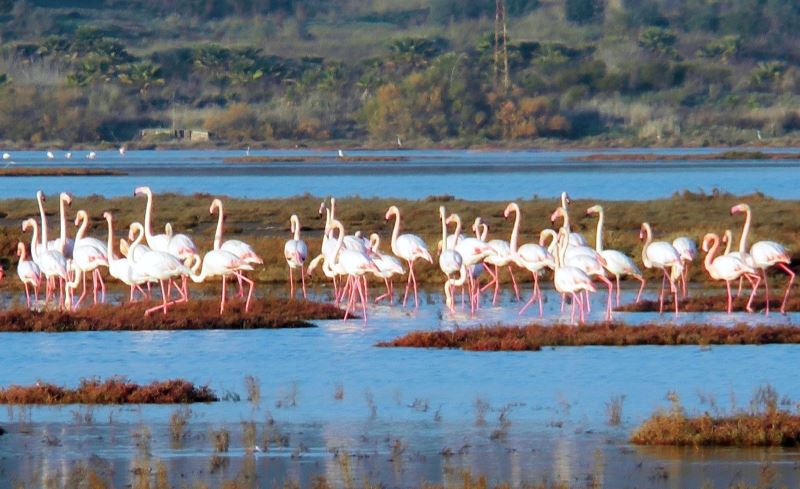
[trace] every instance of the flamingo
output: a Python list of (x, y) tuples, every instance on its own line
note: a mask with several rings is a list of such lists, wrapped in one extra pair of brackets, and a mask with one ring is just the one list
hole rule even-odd
[(39, 230), (35, 219), (28, 219), (23, 222), (22, 227), (24, 233), (28, 228), (32, 228), (33, 233), (31, 244), (31, 251), (33, 260), (39, 267), (41, 272), (47, 280), (46, 285), (45, 305), (49, 302), (50, 296), (53, 292), (55, 287), (55, 281), (59, 280), (59, 305), (63, 305), (63, 288), (64, 284), (68, 278), (67, 273), (67, 264), (63, 254), (56, 250), (47, 250), (45, 244), (47, 240), (46, 229), (42, 232), (41, 244), (36, 247)]
[[(82, 292), (78, 300), (74, 307), (78, 308), (86, 294), (86, 273), (92, 272), (93, 282), (93, 289), (94, 303), (97, 303), (98, 280), (102, 288), (101, 301), (105, 301), (105, 286), (98, 268), (102, 266), (109, 267), (107, 255), (94, 246), (86, 244), (78, 244), (75, 248), (71, 259), (72, 269), (80, 274), (83, 283)], [(77, 287), (77, 282), (74, 281), (73, 289)], [(76, 281), (79, 279), (75, 277)]]
[(69, 159), (68, 160), (72, 158), (72, 153), (70, 152), (66, 152), (64, 156), (65, 156), (65, 159)]
[[(214, 240), (214, 249), (221, 249), (230, 252), (252, 266), (263, 264), (263, 259), (254, 251), (250, 245), (240, 240), (235, 239), (222, 241), (223, 233), (224, 211), (223, 204), (220, 199), (214, 199), (210, 207), (209, 211), (212, 215), (218, 209), (218, 220)], [(244, 297), (242, 281), (239, 281), (239, 296)]]
[(97, 154), (96, 153), (95, 151), (91, 151), (86, 155), (87, 159), (92, 160), (96, 159)]
[[(789, 281), (786, 287), (780, 311), (784, 314), (789, 293), (795, 278), (795, 273), (789, 267), (791, 263), (791, 256), (782, 244), (772, 241), (759, 241), (750, 246), (749, 253), (752, 261), (744, 260), (747, 264), (762, 271), (765, 288), (765, 314), (769, 314), (769, 291), (767, 275), (767, 269), (776, 266), (785, 272), (789, 277)], [(744, 256), (747, 252), (747, 241), (751, 224), (752, 213), (749, 204), (742, 203), (731, 207), (731, 215), (742, 212), (746, 214), (745, 222), (739, 244), (739, 253)]]
[(55, 158), (55, 156), (53, 152), (51, 151), (47, 151), (46, 153), (46, 157), (51, 160)]
[(134, 302), (134, 289), (139, 290), (142, 295), (147, 296), (140, 286), (147, 281), (146, 277), (141, 276), (134, 271), (131, 260), (127, 258), (117, 258), (114, 251), (113, 240), (113, 215), (109, 212), (104, 212), (103, 216), (106, 220), (108, 225), (107, 248), (108, 252), (107, 257), (109, 272), (111, 276), (122, 282), (130, 287), (130, 294), (129, 298), (130, 302)]
[[(74, 246), (74, 241), (66, 236), (66, 206), (70, 206), (72, 202), (72, 198), (67, 192), (62, 192), (59, 196), (60, 222), (60, 237), (54, 240), (50, 240), (39, 246), (44, 246), (49, 250), (53, 250), (61, 252), (66, 257), (71, 257)], [(47, 229), (48, 225), (44, 208), (45, 196), (41, 191), (37, 191), (36, 196), (40, 214), (41, 228), (43, 237), (47, 235)]]
[[(645, 241), (642, 251), (642, 259), (645, 267), (649, 269), (654, 268), (662, 269), (663, 275), (662, 284), (660, 294), (660, 305), (659, 312), (663, 313), (663, 303), (665, 286), (668, 281), (671, 291), (674, 295), (675, 314), (678, 315), (678, 294), (675, 282), (682, 272), (682, 263), (680, 255), (676, 249), (670, 243), (663, 241), (652, 242), (652, 229), (649, 223), (646, 222), (641, 224), (640, 235), (640, 239)], [(666, 269), (671, 268), (671, 272), (668, 275)]]
[(393, 281), (392, 279), (394, 275), (402, 275), (405, 271), (400, 261), (396, 257), (380, 252), (380, 236), (376, 233), (370, 234), (370, 256), (378, 271), (373, 273), (378, 277), (383, 279), (387, 289), (386, 293), (375, 298), (375, 304), (388, 297), (391, 305), (393, 303)]
[(693, 239), (687, 236), (681, 236), (673, 240), (672, 245), (677, 250), (681, 257), (683, 264), (683, 271), (681, 276), (682, 294), (684, 298), (688, 296), (687, 284), (687, 280), (689, 265), (697, 255), (697, 246)]
[[(32, 261), (26, 259), (26, 245), (22, 242), (18, 242), (17, 253), (19, 260), (17, 267), (17, 274), (25, 288), (27, 306), (29, 309), (31, 305), (30, 296), (30, 286), (34, 288), (34, 300), (38, 303), (38, 298), (42, 275), (38, 265)], [(0, 280), (2, 277), (2, 270), (0, 270)]]
[(160, 234), (156, 235), (152, 234), (151, 218), (153, 203), (153, 195), (151, 189), (145, 186), (146, 187), (137, 187), (134, 191), (134, 196), (145, 195), (147, 199), (144, 223), (144, 236), (148, 246), (154, 251), (169, 253), (169, 246), (171, 238), (170, 234)]
[(121, 158), (124, 158), (126, 153), (126, 148), (123, 144), (118, 150), (119, 153)]
[(166, 316), (169, 306), (177, 302), (186, 302), (188, 298), (182, 289), (178, 287), (178, 292), (181, 297), (176, 302), (168, 302), (170, 295), (167, 289), (167, 284), (171, 285), (176, 277), (190, 276), (191, 270), (176, 257), (163, 251), (152, 250), (137, 256), (136, 249), (144, 239), (145, 233), (142, 223), (135, 222), (131, 224), (129, 231), (129, 238), (132, 242), (128, 256), (133, 258), (132, 265), (136, 273), (146, 277), (148, 281), (159, 282), (162, 293), (162, 305), (153, 307), (145, 311), (145, 317), (160, 308)]
[(348, 276), (347, 282), (342, 292), (342, 295), (348, 291), (350, 296), (345, 311), (344, 320), (346, 320), (351, 309), (355, 306), (356, 294), (358, 294), (362, 305), (363, 317), (365, 324), (367, 320), (366, 299), (366, 293), (362, 277), (367, 273), (379, 271), (376, 266), (367, 255), (356, 250), (343, 248), (344, 236), (344, 227), (340, 221), (332, 219), (332, 228), (338, 230), (337, 247), (336, 259), (333, 265), (334, 270), (339, 274)]
[(712, 279), (725, 281), (727, 292), (727, 312), (729, 315), (732, 311), (732, 300), (730, 282), (741, 277), (747, 278), (753, 287), (746, 307), (747, 311), (752, 312), (751, 305), (759, 284), (760, 278), (756, 269), (746, 264), (741, 258), (728, 254), (724, 254), (714, 257), (719, 247), (719, 238), (716, 234), (708, 233), (703, 240), (702, 249), (707, 253), (704, 262), (705, 267)]
[[(467, 278), (469, 283), (470, 304), (472, 314), (478, 306), (477, 301), (478, 300), (477, 293), (479, 289), (475, 284), (475, 277), (474, 270), (483, 260), (487, 256), (493, 252), (486, 242), (474, 237), (466, 237), (457, 239), (454, 249), (461, 255), (463, 262), (463, 266), (467, 267), (468, 274)], [(455, 236), (460, 236), (462, 225), (461, 219), (458, 214), (451, 214), (446, 222), (456, 222)]]
[(308, 257), (308, 248), (306, 243), (300, 238), (300, 222), (298, 216), (293, 214), (290, 218), (290, 225), (293, 238), (287, 241), (284, 246), (284, 256), (287, 262), (289, 269), (290, 295), (294, 299), (294, 287), (293, 270), (299, 268), (302, 282), (303, 298), (307, 298), (305, 279), (305, 263)]
[(538, 284), (538, 276), (546, 268), (555, 268), (555, 257), (541, 244), (529, 243), (525, 244), (518, 248), (518, 239), (521, 216), (521, 212), (517, 203), (512, 202), (508, 204), (504, 211), (504, 216), (507, 220), (512, 211), (515, 215), (515, 219), (509, 245), (511, 256), (511, 260), (519, 267), (527, 270), (532, 274), (533, 280), (533, 288), (531, 297), (523, 306), (519, 312), (520, 316), (538, 297), (539, 307), (539, 312), (540, 318), (543, 314), (542, 294)]
[(630, 257), (617, 250), (605, 250), (603, 246), (603, 236), (604, 214), (603, 206), (595, 205), (586, 210), (588, 215), (598, 215), (597, 229), (596, 234), (596, 250), (602, 257), (605, 261), (605, 268), (616, 278), (616, 305), (620, 306), (620, 276), (629, 275), (635, 278), (641, 282), (636, 301), (638, 303), (646, 283), (639, 268)]
[(415, 307), (419, 306), (418, 300), (417, 283), (414, 271), (414, 262), (418, 259), (423, 259), (433, 265), (433, 259), (425, 243), (419, 236), (412, 234), (399, 234), (401, 217), (400, 211), (396, 206), (392, 206), (386, 211), (385, 218), (387, 221), (393, 217), (395, 218), (395, 222), (392, 234), (391, 245), (391, 249), (394, 255), (406, 261), (409, 267), (408, 278), (405, 290), (403, 302), (403, 307), (405, 307), (410, 287), (413, 283)]
[(221, 277), (222, 281), (222, 287), (220, 307), (220, 314), (223, 314), (226, 300), (226, 284), (228, 277), (233, 276), (249, 284), (249, 289), (245, 305), (245, 312), (249, 311), (253, 290), (254, 282), (250, 279), (242, 275), (241, 271), (252, 271), (253, 267), (232, 253), (221, 249), (215, 249), (206, 253), (201, 260), (198, 255), (195, 255), (194, 264), (191, 269), (190, 278), (196, 283), (203, 283), (207, 278), (217, 277)]
[(568, 244), (569, 247), (580, 246), (588, 247), (588, 242), (580, 233), (572, 232), (569, 225), (568, 206), (571, 202), (571, 200), (566, 192), (562, 192), (561, 197), (561, 207), (564, 212), (564, 225), (569, 239)]
[[(565, 264), (579, 268), (585, 272), (588, 276), (596, 278), (606, 284), (608, 288), (606, 315), (606, 320), (611, 320), (612, 310), (613, 283), (606, 276), (605, 270), (606, 264), (605, 260), (596, 250), (584, 245), (577, 245), (569, 246), (569, 242), (562, 258)], [(551, 222), (554, 222), (559, 216), (563, 217), (566, 226), (563, 228), (567, 237), (570, 237), (569, 226), (569, 219), (564, 207), (557, 207), (551, 216)], [(590, 301), (587, 290), (586, 301), (587, 311), (590, 311)], [(563, 300), (564, 296), (562, 296), (562, 308), (563, 306)]]
[(7, 152), (4, 152), (2, 156), (3, 160), (10, 160), (11, 158), (11, 154)]
[(492, 239), (487, 243), (493, 252), (484, 259), (484, 263), (494, 268), (493, 272), (487, 266), (487, 270), (493, 278), (482, 288), (481, 292), (494, 285), (493, 305), (496, 304), (499, 288), (499, 275), (500, 267), (507, 267), (511, 278), (515, 294), (518, 302), (520, 298), (518, 286), (511, 266), (513, 259), (509, 242), (501, 239)]
[[(445, 286), (446, 304), (451, 312), (455, 312), (455, 307), (452, 298), (452, 291), (453, 283), (451, 280), (454, 273), (461, 271), (461, 277), (465, 280), (463, 259), (460, 253), (454, 249), (451, 249), (448, 244), (447, 227), (447, 222), (445, 218), (446, 211), (444, 206), (440, 206), (439, 211), (442, 229), (442, 238), (443, 248), (439, 256), (439, 264), (440, 268), (445, 275)], [(463, 285), (463, 279), (461, 284)]]
[(596, 290), (590, 277), (582, 270), (576, 267), (567, 265), (564, 262), (566, 250), (569, 245), (569, 232), (561, 227), (556, 240), (556, 252), (554, 278), (554, 286), (557, 292), (563, 295), (570, 294), (572, 298), (570, 320), (573, 324), (575, 320), (575, 309), (576, 303), (579, 307), (579, 323), (585, 322), (584, 310), (580, 293), (585, 292), (587, 297), (589, 292), (595, 292)]

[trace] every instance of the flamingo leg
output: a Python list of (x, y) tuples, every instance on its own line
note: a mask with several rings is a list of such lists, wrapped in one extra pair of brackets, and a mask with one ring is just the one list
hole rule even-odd
[(662, 314), (663, 312), (663, 304), (665, 287), (667, 279), (667, 275), (666, 269), (662, 269), (663, 275), (662, 280), (662, 284), (659, 299), (659, 313)]
[(757, 275), (751, 275), (747, 274), (745, 276), (751, 284), (752, 289), (746, 308), (748, 312), (753, 312), (752, 303), (756, 294), (758, 286), (760, 282), (761, 278)]
[[(303, 292), (303, 299), (307, 299), (306, 283), (305, 278), (305, 273), (304, 264), (301, 264), (301, 277)], [(252, 284), (251, 282), (251, 286), (252, 288)], [(244, 277), (241, 278), (244, 279)]]
[(636, 303), (639, 303), (642, 293), (645, 287), (646, 281), (643, 276), (635, 276), (641, 283), (636, 299)]
[[(606, 284), (608, 288), (607, 305), (606, 320), (610, 322), (612, 315), (612, 305), (613, 289), (613, 285), (611, 281), (606, 277), (601, 275), (597, 277)], [(588, 297), (588, 290), (587, 295)]]
[(762, 268), (763, 278), (764, 278), (765, 294), (765, 315), (768, 315), (770, 306), (769, 301), (769, 288), (768, 279), (766, 271), (766, 268)]
[(344, 290), (349, 290), (349, 295), (345, 312), (344, 321), (346, 321), (349, 314), (350, 310), (354, 305), (355, 299), (355, 286), (352, 285), (353, 276), (348, 276), (348, 278)]
[(528, 307), (533, 303), (536, 298), (537, 293), (536, 292), (536, 282), (537, 278), (535, 273), (532, 273), (534, 281), (534, 285), (532, 288), (532, 292), (530, 298), (523, 306), (520, 310), (518, 314), (521, 315), (525, 312)]
[(727, 297), (727, 313), (731, 315), (732, 309), (732, 297), (731, 292), (730, 281), (725, 281), (726, 285)]
[(293, 299), (294, 297), (294, 287), (293, 270), (291, 266), (289, 268), (289, 273), (290, 293), (290, 298)]
[(24, 283), (26, 295), (26, 297), (27, 306), (30, 310), (30, 299), (29, 286), (27, 282)]
[(97, 303), (97, 295), (98, 289), (97, 276), (98, 270), (96, 269), (92, 271), (93, 291), (93, 302), (95, 306)]
[(785, 315), (785, 309), (789, 294), (791, 288), (796, 275), (786, 264), (782, 263), (778, 263), (778, 266), (788, 274), (790, 278), (785, 291), (781, 307), (781, 313)]
[(682, 297), (686, 298), (688, 295), (687, 282), (689, 263), (691, 262), (685, 261), (683, 269), (681, 275)]
[(408, 272), (407, 282), (403, 299), (402, 307), (406, 307), (407, 300), (409, 291), (411, 285), (413, 274), (413, 265), (410, 259), (406, 261), (409, 267), (409, 274)]
[(86, 277), (85, 272), (82, 271), (84, 270), (79, 270), (81, 271), (77, 272), (81, 274), (82, 286), (82, 292), (74, 306), (76, 309), (80, 307), (80, 305), (86, 294)]
[(227, 277), (223, 273), (222, 280), (222, 290), (221, 294), (220, 311), (220, 315), (222, 315), (224, 311), (224, 309), (226, 298), (226, 283)]
[(101, 289), (101, 302), (105, 304), (106, 294), (106, 286), (100, 270), (98, 268), (97, 273), (98, 281), (99, 281)]
[(616, 285), (616, 306), (619, 307), (620, 305), (620, 296), (621, 292), (620, 283), (620, 279), (619, 275), (615, 275)]
[(41, 281), (41, 279), (40, 279), (33, 285), (34, 291), (34, 301), (37, 302), (39, 301), (38, 297), (39, 297)]
[(511, 277), (512, 283), (517, 301), (519, 301), (520, 297), (518, 285), (512, 268), (511, 265), (508, 265), (508, 269), (510, 277)]
[(412, 279), (414, 292), (415, 305), (415, 309), (419, 307), (417, 283), (414, 270), (413, 267), (413, 261), (410, 267), (410, 271)]
[(364, 281), (360, 280), (357, 276), (356, 280), (358, 285), (360, 299), (361, 299), (362, 308), (364, 324), (366, 325), (367, 321), (367, 314), (366, 303), (368, 300), (368, 292), (366, 289), (367, 284), (366, 281), (366, 276), (364, 276)]
[(243, 277), (241, 273), (237, 273), (236, 275), (238, 284), (238, 297), (240, 298), (244, 298), (243, 280), (242, 279)]
[(534, 272), (533, 274), (535, 295), (536, 294), (538, 298), (539, 312), (539, 318), (543, 317), (543, 308), (542, 295), (538, 281), (538, 274)]
[(587, 290), (583, 290), (586, 301), (586, 311), (587, 313), (591, 313), (591, 302), (589, 296), (589, 291)]
[(560, 313), (562, 313), (563, 315), (564, 309), (566, 298), (566, 294), (562, 293), (561, 296), (561, 302)]
[(743, 287), (744, 277), (740, 277), (739, 280), (739, 282), (738, 289), (736, 297), (738, 298), (740, 296), (743, 289)]
[(167, 297), (168, 297), (164, 280), (159, 280), (160, 285), (162, 293), (162, 305), (159, 305), (146, 310), (145, 312), (145, 316), (149, 316), (151, 313), (156, 311), (160, 309), (163, 310), (163, 314), (166, 315), (168, 306)]

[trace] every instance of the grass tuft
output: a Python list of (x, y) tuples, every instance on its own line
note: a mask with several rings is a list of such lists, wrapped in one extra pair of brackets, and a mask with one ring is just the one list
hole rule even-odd
[(103, 381), (97, 378), (83, 379), (77, 389), (70, 389), (47, 383), (39, 382), (31, 386), (13, 385), (0, 390), (0, 404), (21, 405), (31, 404), (48, 405), (77, 404), (168, 404), (210, 402), (218, 401), (217, 395), (207, 386), (197, 387), (192, 383), (182, 379), (175, 379), (164, 381), (155, 381), (146, 385), (135, 384), (122, 377), (113, 377)]

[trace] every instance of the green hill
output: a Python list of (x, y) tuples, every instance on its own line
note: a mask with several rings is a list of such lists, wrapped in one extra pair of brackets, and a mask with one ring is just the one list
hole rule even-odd
[(337, 142), (377, 146), (394, 145), (398, 137), (412, 145), (613, 145), (792, 144), (799, 136), (800, 51), (795, 27), (800, 19), (800, 4), (786, 0), (506, 0), (508, 85), (503, 82), (503, 56), (495, 57), (495, 2), (483, 0), (134, 0), (0, 1), (0, 139), (17, 146), (132, 141), (146, 128), (169, 127), (210, 130), (213, 143), (285, 145)]

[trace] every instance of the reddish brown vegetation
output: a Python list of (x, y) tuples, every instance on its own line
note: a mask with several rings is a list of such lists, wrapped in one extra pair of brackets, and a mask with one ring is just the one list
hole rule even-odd
[(143, 385), (133, 383), (122, 377), (114, 377), (103, 381), (96, 379), (82, 379), (77, 389), (70, 389), (50, 384), (38, 382), (31, 386), (13, 385), (5, 389), (0, 389), (0, 404), (6, 404), (160, 404), (212, 402), (220, 400), (208, 386), (197, 387), (187, 380), (175, 379)]
[(127, 330), (135, 331), (150, 330), (242, 329), (255, 329), (313, 327), (309, 320), (330, 319), (339, 319), (343, 317), (343, 311), (332, 305), (306, 301), (294, 301), (272, 298), (254, 301), (250, 312), (244, 313), (242, 304), (233, 302), (223, 315), (219, 315), (219, 304), (212, 300), (195, 300), (172, 307), (167, 315), (159, 314), (144, 317), (145, 304), (101, 305), (84, 308), (74, 312), (68, 312), (51, 310), (38, 312), (20, 308), (0, 312), (0, 332), (49, 332)]
[(683, 345), (800, 343), (800, 328), (792, 326), (755, 326), (739, 325), (731, 327), (695, 324), (691, 325), (670, 325), (652, 324), (637, 326), (614, 324), (594, 324), (577, 327), (562, 325), (547, 326), (533, 325), (521, 327), (502, 326), (458, 329), (451, 331), (415, 331), (389, 342), (382, 342), (377, 346), (390, 347), (454, 348), (475, 351), (537, 351), (546, 346), (625, 346), (648, 345)]
[(121, 171), (106, 169), (72, 168), (44, 167), (39, 168), (25, 167), (14, 167), (10, 168), (0, 168), (0, 176), (11, 177), (27, 177), (50, 176), (123, 176), (127, 174)]
[(585, 156), (572, 158), (573, 161), (696, 161), (719, 160), (795, 160), (800, 159), (800, 154), (794, 153), (773, 153), (738, 151), (728, 151), (720, 153), (686, 154), (673, 154), (669, 155), (648, 153), (644, 154), (633, 154), (601, 153)]
[[(687, 312), (723, 312), (727, 310), (727, 297), (723, 294), (713, 296), (694, 296), (680, 301), (680, 310)], [(632, 303), (621, 306), (616, 310), (627, 312), (656, 312), (660, 309), (658, 301), (643, 300), (638, 303)], [(780, 310), (784, 289), (780, 288), (771, 289), (770, 310), (776, 312)], [(749, 294), (749, 290), (745, 290), (739, 298), (733, 300), (733, 310), (744, 312)], [(800, 296), (790, 293), (786, 306), (787, 312), (800, 311)], [(763, 311), (766, 305), (763, 295), (763, 288), (758, 296), (753, 300), (753, 307), (755, 311)]]
[(771, 386), (765, 386), (758, 389), (752, 401), (749, 411), (742, 411), (727, 415), (713, 416), (707, 413), (694, 417), (687, 416), (676, 394), (672, 393), (667, 397), (672, 401), (672, 409), (657, 412), (636, 429), (630, 438), (633, 443), (648, 445), (709, 446), (775, 446), (794, 447), (800, 445), (800, 415), (778, 408), (778, 395)]

